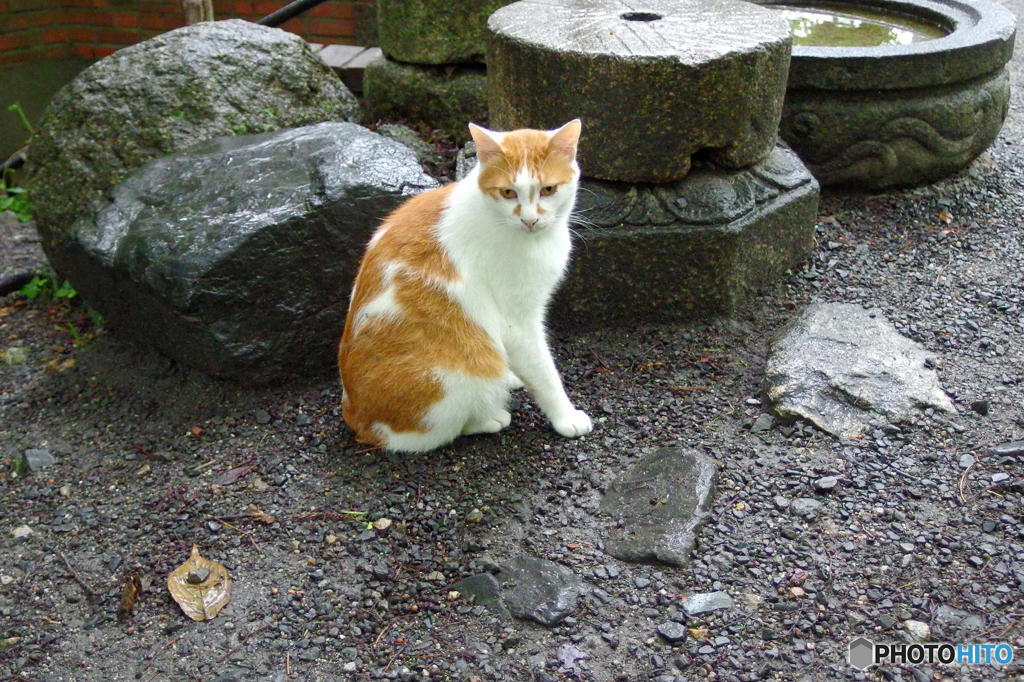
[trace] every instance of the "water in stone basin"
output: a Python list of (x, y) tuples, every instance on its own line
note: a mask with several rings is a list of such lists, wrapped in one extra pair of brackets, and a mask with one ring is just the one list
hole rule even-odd
[(948, 31), (934, 24), (911, 17), (874, 11), (862, 7), (850, 6), (833, 8), (773, 5), (790, 24), (793, 35), (793, 44), (798, 46), (863, 47), (907, 44), (929, 40), (947, 35)]

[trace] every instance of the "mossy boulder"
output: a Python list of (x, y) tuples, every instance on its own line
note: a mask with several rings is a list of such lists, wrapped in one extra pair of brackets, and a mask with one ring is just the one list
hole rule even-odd
[[(30, 145), (27, 184), (31, 187), (43, 246), (52, 259), (55, 245), (63, 240), (72, 222), (88, 209), (91, 203), (134, 169), (152, 159), (217, 136), (258, 133), (330, 120), (354, 120), (359, 112), (356, 99), (298, 35), (240, 20), (198, 23), (169, 32), (121, 50), (85, 69), (53, 98)], [(57, 258), (53, 265), (63, 267)]]
[(474, 66), (427, 67), (405, 64), (381, 57), (367, 65), (364, 75), (364, 98), (371, 116), (383, 119), (401, 119), (427, 122), (463, 143), (469, 138), (467, 122), (483, 123), (488, 120), (487, 97), (487, 75), (484, 67)]
[(594, 0), (585, 4), (522, 0), (497, 11), (488, 20), (488, 66), (490, 122), (495, 129), (553, 128), (579, 116), (587, 131), (578, 151), (585, 176), (627, 182), (666, 182), (686, 177), (693, 157), (699, 153), (725, 168), (745, 168), (763, 159), (773, 150), (785, 93), (791, 42), (789, 25), (777, 12), (741, 0), (647, 0), (639, 12), (626, 0)]
[(508, 0), (377, 0), (379, 45), (388, 57), (398, 61), (427, 65), (459, 64), (482, 61), (485, 53), (485, 26), (488, 16), (499, 7), (508, 4)]

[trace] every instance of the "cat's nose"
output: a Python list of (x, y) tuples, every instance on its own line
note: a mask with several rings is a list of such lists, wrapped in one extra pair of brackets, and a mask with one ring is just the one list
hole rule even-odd
[(526, 219), (524, 218), (520, 220), (528, 230), (533, 231), (539, 219)]

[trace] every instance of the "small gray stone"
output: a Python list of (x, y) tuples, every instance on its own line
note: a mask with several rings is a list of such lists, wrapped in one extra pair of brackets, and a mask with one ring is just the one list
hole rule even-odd
[(960, 456), (958, 462), (960, 467), (965, 469), (968, 468), (974, 464), (976, 460), (974, 456), (970, 454), (964, 454)]
[(813, 486), (816, 491), (822, 493), (832, 491), (838, 484), (838, 478), (835, 476), (827, 476), (815, 480)]
[(694, 616), (716, 610), (732, 608), (734, 604), (733, 600), (725, 591), (718, 591), (707, 593), (700, 593), (687, 596), (683, 606), (688, 615)]
[(1007, 442), (996, 445), (992, 449), (992, 453), (998, 456), (1019, 456), (1024, 455), (1024, 440), (1018, 440), (1016, 441)]
[(266, 424), (270, 423), (271, 419), (271, 415), (266, 411), (262, 409), (258, 409), (255, 413), (255, 419), (257, 423), (262, 424)]
[(991, 482), (994, 484), (1000, 484), (1010, 480), (1011, 476), (1005, 472), (999, 472), (991, 475)]
[(754, 422), (751, 427), (751, 431), (756, 433), (768, 431), (775, 425), (775, 419), (771, 414), (765, 413), (761, 413)]
[(42, 469), (54, 464), (56, 460), (52, 455), (48, 449), (42, 448), (25, 450), (23, 458), (26, 465), (32, 472), (37, 472)]
[(903, 622), (904, 629), (917, 641), (926, 641), (929, 639), (931, 632), (928, 624), (920, 621), (908, 619)]
[(685, 626), (674, 621), (668, 621), (657, 626), (657, 632), (662, 638), (671, 643), (679, 642), (686, 638), (687, 632)]
[(29, 526), (24, 524), (17, 527), (12, 530), (11, 533), (15, 539), (19, 539), (24, 538), (30, 535), (34, 532)]
[(796, 515), (808, 520), (816, 518), (822, 513), (824, 506), (821, 502), (812, 498), (797, 498), (790, 503), (790, 510)]

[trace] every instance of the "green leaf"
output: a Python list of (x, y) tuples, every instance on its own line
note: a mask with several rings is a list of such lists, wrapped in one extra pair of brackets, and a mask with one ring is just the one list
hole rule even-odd
[(53, 298), (58, 298), (71, 299), (77, 296), (77, 291), (71, 284), (69, 281), (65, 280), (53, 293)]
[(30, 300), (32, 300), (38, 297), (46, 290), (49, 280), (44, 277), (35, 276), (20, 289), (20, 293)]

